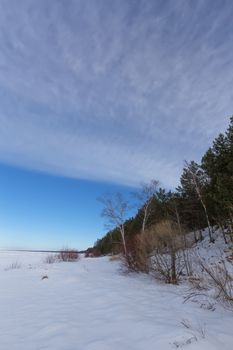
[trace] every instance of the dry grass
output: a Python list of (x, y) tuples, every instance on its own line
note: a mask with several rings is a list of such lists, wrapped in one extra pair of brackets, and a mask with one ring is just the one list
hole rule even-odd
[(211, 300), (215, 299), (219, 302), (225, 307), (229, 309), (233, 309), (233, 276), (229, 269), (228, 270), (227, 264), (223, 258), (220, 263), (214, 263), (210, 264), (199, 257), (198, 263), (200, 272), (196, 272), (194, 276), (188, 280), (192, 286), (185, 297), (185, 301), (191, 300), (194, 301), (203, 297)]
[(167, 220), (159, 223), (152, 227), (144, 233), (136, 235), (130, 242), (127, 249), (128, 253), (125, 259), (125, 265), (129, 270), (145, 272), (146, 273), (153, 273), (154, 276), (169, 283), (177, 283), (183, 270), (188, 263), (188, 253), (184, 251), (184, 240), (176, 224), (171, 221)]
[(214, 289), (215, 293), (215, 298), (225, 305), (230, 307), (233, 308), (233, 276), (228, 269), (224, 260), (221, 263), (221, 265), (215, 264), (211, 266), (208, 265), (201, 260), (199, 265), (203, 268), (202, 269), (206, 276), (204, 280), (204, 284), (206, 284), (207, 288), (212, 289), (210, 288)]

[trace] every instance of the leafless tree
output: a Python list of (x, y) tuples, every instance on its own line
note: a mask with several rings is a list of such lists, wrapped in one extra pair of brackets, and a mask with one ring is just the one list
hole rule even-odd
[(189, 276), (192, 275), (192, 269), (191, 262), (189, 258), (188, 251), (188, 243), (186, 237), (186, 233), (183, 226), (181, 224), (180, 215), (178, 209), (178, 207), (176, 202), (176, 198), (174, 195), (172, 199), (170, 202), (170, 208), (174, 216), (175, 222), (176, 220), (177, 227), (180, 237), (182, 237), (183, 241), (183, 243), (181, 247), (182, 255), (183, 253), (183, 258), (187, 275)]
[(142, 183), (141, 186), (140, 190), (137, 190), (139, 191), (133, 193), (133, 194), (137, 201), (137, 205), (140, 210), (141, 210), (142, 214), (142, 227), (141, 232), (144, 233), (145, 231), (148, 220), (152, 214), (152, 204), (153, 198), (156, 193), (159, 182), (156, 180), (152, 179), (149, 183)]
[(122, 240), (124, 250), (124, 254), (127, 255), (127, 249), (125, 239), (125, 222), (127, 218), (127, 215), (130, 209), (130, 206), (128, 202), (123, 196), (121, 193), (116, 193), (114, 196), (110, 197), (106, 195), (99, 198), (99, 200), (103, 205), (104, 206), (101, 215), (106, 218), (108, 223), (107, 226), (112, 229), (114, 228), (118, 228), (120, 232)]
[(198, 176), (196, 172), (194, 172), (192, 166), (186, 160), (185, 163), (187, 170), (191, 177), (193, 182), (194, 189), (201, 204), (204, 210), (208, 227), (208, 231), (210, 242), (212, 242), (214, 241), (211, 233), (211, 227), (207, 209), (206, 205), (204, 201), (201, 189), (201, 187), (198, 180)]

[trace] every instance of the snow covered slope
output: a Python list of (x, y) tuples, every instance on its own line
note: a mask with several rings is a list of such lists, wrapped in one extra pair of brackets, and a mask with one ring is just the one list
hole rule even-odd
[[(134, 350), (154, 349), (163, 350), (178, 348), (190, 350), (233, 350), (233, 313), (219, 307), (214, 311), (202, 309), (197, 303), (183, 303), (184, 286), (162, 285), (146, 276), (136, 274), (124, 275), (119, 272), (119, 262), (110, 262), (107, 257), (101, 258), (84, 258), (74, 263), (57, 263), (49, 265), (44, 262), (46, 254), (40, 253), (28, 253), (0, 252), (0, 350), (7, 350)], [(43, 275), (48, 275), (48, 279), (42, 279)]]

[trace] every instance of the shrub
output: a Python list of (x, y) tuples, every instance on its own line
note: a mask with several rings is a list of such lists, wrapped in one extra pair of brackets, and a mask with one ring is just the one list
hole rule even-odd
[(57, 258), (58, 260), (66, 262), (70, 262), (75, 261), (79, 259), (79, 254), (77, 250), (73, 249), (64, 248), (58, 253)]
[(233, 276), (228, 269), (224, 260), (223, 262), (222, 260), (221, 265), (215, 264), (211, 266), (206, 265), (202, 260), (200, 260), (200, 264), (204, 273), (205, 273), (206, 277), (204, 280), (204, 284), (206, 284), (207, 288), (211, 289), (212, 288), (214, 289), (215, 293), (214, 297), (222, 303), (227, 306), (233, 307)]
[(122, 257), (123, 261), (123, 264), (128, 271), (132, 271), (139, 272), (149, 273), (150, 263), (150, 255), (151, 253), (154, 249), (154, 244), (153, 235), (151, 235), (149, 231), (144, 233), (135, 235), (135, 236), (130, 239), (127, 243), (127, 255), (126, 255)]
[(127, 254), (124, 259), (124, 264), (128, 270), (139, 271), (153, 274), (157, 278), (165, 281), (168, 283), (176, 284), (182, 272), (187, 265), (188, 259), (188, 254), (184, 252), (184, 240), (176, 224), (171, 221), (167, 220), (159, 223), (153, 226), (144, 233), (136, 235), (133, 239), (131, 239), (128, 245)]
[(87, 258), (88, 257), (100, 257), (101, 255), (101, 253), (98, 248), (94, 247), (95, 248), (88, 248), (85, 253), (85, 257)]
[(185, 298), (185, 301), (190, 300), (195, 301), (197, 297), (202, 296), (206, 298), (211, 297), (218, 301), (224, 306), (231, 309), (233, 308), (233, 276), (227, 266), (226, 262), (222, 259), (220, 263), (215, 263), (209, 264), (201, 258), (199, 258), (198, 263), (201, 269), (201, 273), (196, 273), (194, 277), (190, 280), (192, 287), (188, 292)]
[(21, 263), (20, 263), (16, 261), (17, 262), (14, 262), (9, 265), (5, 268), (5, 272), (6, 271), (17, 269), (20, 269), (22, 267)]
[(45, 261), (45, 263), (50, 264), (52, 264), (56, 262), (57, 260), (57, 256), (54, 254), (48, 254), (50, 255), (46, 256)]

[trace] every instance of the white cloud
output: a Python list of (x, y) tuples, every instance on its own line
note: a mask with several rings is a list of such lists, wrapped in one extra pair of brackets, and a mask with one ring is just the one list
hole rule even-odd
[(109, 6), (109, 1), (70, 1), (33, 3), (29, 1), (15, 2), (2, 1), (0, 5), (1, 32), (0, 37), (0, 160), (19, 165), (67, 176), (108, 181), (131, 185), (156, 177), (166, 186), (176, 186), (183, 159), (199, 158), (215, 136), (226, 127), (228, 116), (232, 113), (233, 97), (232, 44), (233, 26), (230, 17), (233, 7), (230, 1), (223, 7), (213, 6), (211, 1), (190, 3), (183, 1), (161, 3), (152, 1), (139, 1), (135, 3), (120, 1)]

